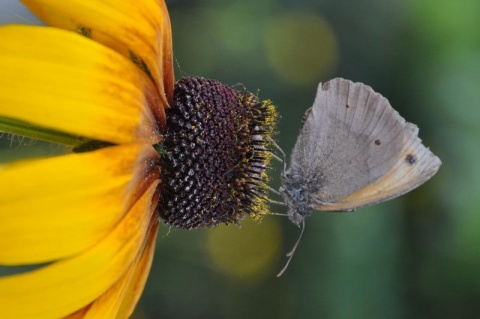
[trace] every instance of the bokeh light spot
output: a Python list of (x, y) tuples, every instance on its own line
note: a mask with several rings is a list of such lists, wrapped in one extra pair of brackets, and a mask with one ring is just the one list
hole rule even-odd
[(334, 70), (338, 59), (338, 51), (336, 39), (331, 27), (325, 20), (318, 16), (308, 13), (295, 13), (297, 14), (280, 15), (272, 18), (267, 25), (266, 38), (265, 42), (267, 46), (266, 50), (270, 64), (281, 77), (289, 83), (300, 86), (305, 86), (323, 79), (327, 75)]
[(255, 222), (247, 218), (243, 220), (241, 228), (234, 226), (221, 226), (211, 230), (209, 233), (206, 244), (214, 267), (219, 271), (230, 277), (241, 278), (256, 278), (263, 275), (267, 276), (275, 274), (274, 267), (279, 257), (279, 253), (281, 242), (281, 231), (278, 222), (273, 218), (268, 218), (261, 223)]

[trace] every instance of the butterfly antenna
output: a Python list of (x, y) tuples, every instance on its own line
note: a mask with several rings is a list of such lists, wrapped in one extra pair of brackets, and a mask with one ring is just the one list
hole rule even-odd
[(286, 169), (286, 157), (285, 153), (282, 149), (273, 139), (269, 138), (269, 141), (276, 149), (278, 151), (282, 154), (283, 159), (279, 157), (272, 153), (272, 156), (278, 161), (283, 163), (283, 174), (285, 173)]
[(288, 253), (285, 255), (289, 258), (288, 259), (285, 265), (282, 269), (277, 275), (277, 277), (281, 277), (288, 267), (297, 248), (303, 235), (305, 228), (305, 220), (303, 220), (302, 223), (302, 229), (300, 235), (295, 244), (289, 253)]
[[(280, 201), (276, 201), (269, 198), (265, 199), (270, 203), (273, 204), (286, 207), (288, 205), (285, 203)], [(285, 215), (287, 215), (286, 213)]]
[(279, 216), (288, 217), (288, 214), (282, 213), (275, 213), (269, 212), (266, 214), (270, 215)]
[(279, 196), (281, 196), (281, 193), (273, 188), (267, 185), (267, 189), (273, 193)]

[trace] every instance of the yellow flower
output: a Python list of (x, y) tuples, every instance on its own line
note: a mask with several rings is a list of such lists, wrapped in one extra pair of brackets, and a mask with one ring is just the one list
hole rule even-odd
[(125, 318), (131, 314), (142, 291), (150, 268), (159, 219), (172, 226), (190, 229), (239, 222), (247, 213), (258, 221), (267, 211), (267, 170), (271, 154), (269, 150), (277, 119), (276, 110), (270, 101), (261, 101), (252, 93), (235, 90), (217, 81), (196, 77), (185, 78), (174, 84), (170, 22), (164, 0), (23, 0), (25, 4), (50, 27), (12, 25), (0, 27), (0, 130), (73, 146), (73, 153), (51, 158), (20, 161), (0, 166), (0, 266), (34, 266), (29, 270), (0, 278), (0, 318)]
[[(174, 81), (172, 63), (170, 20), (163, 0), (73, 0), (69, 1), (47, 0), (25, 0), (24, 4), (51, 27), (13, 25), (0, 27), (0, 130), (73, 145), (84, 151), (51, 158), (20, 161), (0, 166), (0, 266), (35, 265), (35, 269), (0, 278), (0, 318), (125, 318), (131, 314), (142, 291), (151, 263), (158, 223), (158, 215), (154, 213), (158, 200), (159, 171), (158, 166), (159, 155), (152, 145), (161, 141), (161, 132), (166, 125), (165, 110), (172, 98)], [(112, 145), (102, 149), (98, 145)]]

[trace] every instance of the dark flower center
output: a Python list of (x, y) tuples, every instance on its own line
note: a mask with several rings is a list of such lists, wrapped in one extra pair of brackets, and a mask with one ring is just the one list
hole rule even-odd
[(216, 81), (197, 77), (180, 79), (175, 86), (172, 107), (167, 110), (167, 128), (161, 146), (161, 178), (159, 212), (162, 219), (169, 225), (189, 229), (205, 226), (209, 227), (224, 223), (239, 223), (245, 214), (249, 214), (257, 220), (266, 213), (267, 181), (266, 172), (271, 155), (268, 149), (277, 120), (277, 114), (275, 108), (270, 101), (259, 101), (257, 97), (251, 93), (235, 90)]

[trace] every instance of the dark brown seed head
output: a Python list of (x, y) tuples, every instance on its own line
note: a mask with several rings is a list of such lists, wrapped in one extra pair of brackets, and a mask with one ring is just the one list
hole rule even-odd
[(161, 160), (161, 193), (159, 205), (160, 216), (169, 225), (189, 229), (214, 226), (223, 223), (239, 223), (245, 214), (249, 214), (257, 220), (266, 213), (267, 181), (266, 171), (271, 156), (268, 148), (277, 120), (277, 114), (275, 108), (270, 101), (259, 101), (257, 97), (251, 93), (237, 91), (217, 81), (196, 77), (182, 79), (175, 84), (173, 106), (167, 110), (167, 127), (161, 147), (165, 150)]

